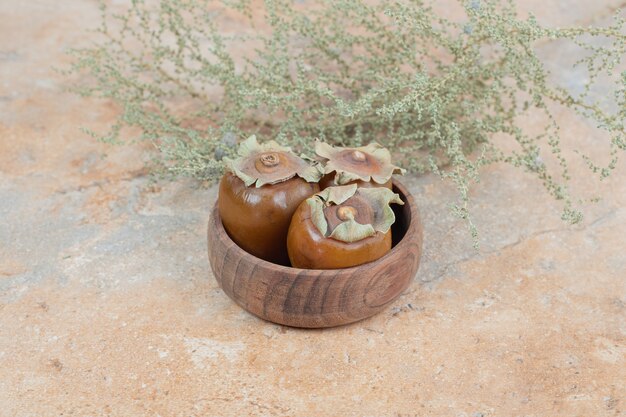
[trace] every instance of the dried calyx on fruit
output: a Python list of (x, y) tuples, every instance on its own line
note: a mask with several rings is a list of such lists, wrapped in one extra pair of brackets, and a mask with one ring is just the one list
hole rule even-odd
[(395, 220), (395, 215), (389, 204), (391, 203), (404, 204), (399, 196), (385, 188), (360, 189), (355, 184), (345, 186), (329, 187), (306, 200), (311, 210), (312, 221), (322, 236), (348, 243), (356, 242), (371, 236), (378, 232), (387, 233)]
[(350, 267), (373, 261), (385, 255), (391, 248), (391, 226), (395, 221), (395, 215), (389, 203), (404, 204), (399, 195), (384, 187), (362, 188), (354, 184), (343, 186), (329, 187), (309, 198), (299, 206), (293, 217), (289, 231), (287, 241), (290, 261), (294, 267), (314, 269), (329, 269)]
[(318, 182), (321, 175), (320, 170), (292, 152), (290, 147), (283, 147), (273, 140), (259, 145), (254, 135), (240, 144), (237, 159), (224, 158), (226, 170), (231, 172), (243, 181), (246, 186), (254, 184), (257, 188), (267, 184), (275, 184), (297, 176), (309, 182)]
[(354, 183), (362, 187), (371, 187), (382, 186), (392, 189), (391, 180), (393, 174), (404, 174), (405, 170), (392, 164), (390, 152), (385, 148), (376, 143), (371, 143), (367, 146), (351, 148), (334, 147), (326, 143), (317, 141), (315, 145), (315, 153), (325, 160), (324, 178), (319, 182), (322, 189), (330, 186)]
[(284, 265), (288, 264), (286, 240), (291, 218), (298, 206), (307, 198), (319, 191), (318, 182), (322, 174), (319, 169), (291, 152), (290, 148), (281, 146), (272, 140), (260, 145), (254, 136), (241, 143), (238, 151), (239, 157), (233, 160), (225, 158), (226, 171), (220, 183), (218, 206), (220, 216), (225, 229), (236, 244), (253, 255), (268, 261)]

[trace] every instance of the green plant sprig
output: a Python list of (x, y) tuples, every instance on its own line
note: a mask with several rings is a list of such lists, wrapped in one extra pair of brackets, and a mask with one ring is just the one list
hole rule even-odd
[[(512, 3), (495, 0), (459, 1), (465, 14), (458, 22), (445, 19), (426, 1), (381, 0), (370, 4), (354, 0), (313, 1), (303, 7), (289, 0), (266, 0), (262, 10), (252, 8), (248, 1), (161, 0), (155, 5), (135, 0), (123, 14), (112, 14), (102, 5), (101, 41), (88, 48), (76, 50), (72, 71), (88, 75), (79, 93), (111, 99), (121, 107), (118, 120), (109, 133), (94, 136), (110, 141), (118, 141), (123, 126), (139, 127), (142, 139), (151, 142), (158, 151), (157, 162), (162, 172), (208, 180), (218, 179), (223, 167), (222, 157), (233, 155), (237, 140), (256, 134), (307, 153), (317, 138), (336, 145), (359, 146), (375, 140), (392, 150), (397, 162), (413, 172), (433, 172), (453, 182), (459, 191), (458, 201), (451, 206), (455, 215), (467, 220), (475, 240), (477, 233), (470, 216), (468, 192), (483, 166), (497, 162), (506, 162), (538, 176), (551, 196), (563, 202), (563, 219), (576, 224), (582, 217), (567, 189), (570, 177), (554, 106), (570, 108), (610, 135), (609, 164), (602, 166), (580, 152), (587, 166), (603, 180), (616, 166), (620, 151), (626, 150), (626, 71), (616, 75), (626, 52), (625, 20), (618, 12), (607, 27), (543, 28), (533, 16), (520, 20)], [(550, 74), (534, 50), (539, 41), (572, 41), (585, 52), (577, 65), (585, 67), (589, 80), (578, 97), (550, 81)], [(591, 94), (594, 85), (603, 76), (614, 82), (613, 103), (608, 108)], [(530, 112), (541, 112), (546, 122), (541, 134), (530, 134), (518, 120)], [(231, 34), (223, 21), (237, 14), (239, 34)], [(597, 46), (598, 40), (603, 40), (610, 46)], [(505, 145), (505, 137), (516, 145)]]

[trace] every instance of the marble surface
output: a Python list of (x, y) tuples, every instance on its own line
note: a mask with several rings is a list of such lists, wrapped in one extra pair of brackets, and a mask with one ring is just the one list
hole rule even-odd
[[(404, 179), (420, 205), (425, 226), (425, 248), (422, 265), (411, 287), (389, 308), (373, 318), (342, 328), (306, 331), (269, 324), (245, 313), (225, 296), (211, 275), (206, 254), (205, 222), (216, 197), (216, 188), (203, 189), (188, 181), (153, 183), (143, 167), (149, 152), (140, 146), (116, 147), (93, 142), (78, 127), (104, 129), (114, 119), (116, 108), (108, 102), (82, 99), (66, 92), (67, 81), (52, 68), (68, 65), (67, 49), (91, 41), (85, 30), (98, 22), (97, 1), (81, 0), (0, 1), (0, 415), (13, 416), (461, 416), (626, 416), (626, 169), (623, 162), (607, 181), (592, 181), (581, 161), (572, 165), (576, 195), (603, 197), (598, 203), (584, 205), (585, 221), (574, 228), (560, 221), (559, 206), (547, 196), (538, 180), (512, 167), (497, 165), (484, 170), (481, 183), (472, 191), (474, 219), (481, 233), (481, 251), (473, 251), (466, 227), (447, 212), (455, 190), (431, 175)], [(620, 1), (531, 1), (521, 3), (523, 10), (534, 12), (543, 23), (555, 25), (602, 23)], [(558, 113), (568, 154), (577, 147), (602, 160), (607, 152), (606, 138), (574, 114), (564, 111)], [(575, 52), (548, 43), (540, 47), (559, 81), (578, 86), (581, 74), (563, 68)]]

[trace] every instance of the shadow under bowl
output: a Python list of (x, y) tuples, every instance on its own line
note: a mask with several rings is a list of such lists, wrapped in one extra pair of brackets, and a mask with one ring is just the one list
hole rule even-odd
[(350, 323), (364, 319), (378, 313), (397, 298), (410, 284), (418, 269), (423, 245), (423, 231), (418, 209), (413, 197), (399, 181), (394, 180), (393, 189), (404, 201), (404, 206), (392, 205), (397, 219), (392, 227), (393, 245), (391, 251), (377, 260), (354, 267), (328, 270), (302, 269), (274, 264), (258, 258), (246, 252), (233, 242), (223, 227), (216, 203), (208, 224), (208, 254), (213, 273), (222, 290), (242, 308), (263, 319), (276, 323), (293, 327), (316, 328), (331, 327)]

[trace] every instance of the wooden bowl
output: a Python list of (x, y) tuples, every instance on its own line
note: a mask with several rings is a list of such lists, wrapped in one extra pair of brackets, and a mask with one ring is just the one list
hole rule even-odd
[(397, 220), (392, 227), (393, 246), (390, 252), (376, 261), (350, 268), (327, 270), (300, 269), (278, 265), (260, 259), (244, 251), (233, 242), (223, 227), (216, 203), (208, 225), (209, 260), (215, 277), (224, 292), (240, 306), (252, 314), (269, 321), (289, 326), (312, 328), (331, 327), (358, 321), (378, 313), (399, 296), (410, 284), (418, 268), (422, 250), (423, 232), (418, 209), (412, 196), (400, 182), (394, 180), (393, 187), (405, 203), (403, 206), (393, 205)]

